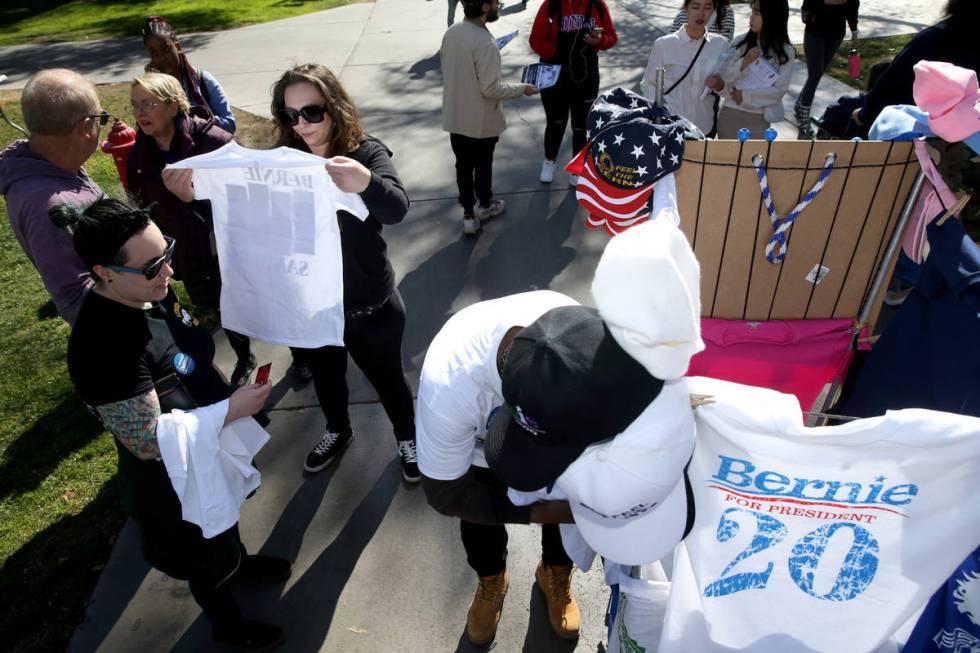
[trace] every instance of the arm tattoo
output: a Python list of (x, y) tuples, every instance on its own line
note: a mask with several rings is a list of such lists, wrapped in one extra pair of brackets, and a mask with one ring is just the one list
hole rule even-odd
[(129, 399), (97, 406), (96, 410), (105, 425), (126, 448), (142, 460), (151, 460), (160, 456), (156, 435), (157, 421), (161, 413), (158, 398), (155, 389), (140, 395)]

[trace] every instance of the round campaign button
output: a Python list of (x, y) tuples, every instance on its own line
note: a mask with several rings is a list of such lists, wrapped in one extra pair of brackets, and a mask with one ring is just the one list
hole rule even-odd
[(173, 365), (175, 369), (179, 374), (186, 375), (191, 374), (195, 368), (195, 363), (192, 357), (182, 352), (178, 352), (173, 359)]

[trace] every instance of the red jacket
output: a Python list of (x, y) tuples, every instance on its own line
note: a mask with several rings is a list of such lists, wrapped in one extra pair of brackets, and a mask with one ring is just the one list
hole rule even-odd
[[(561, 0), (561, 19), (553, 22), (548, 13), (548, 0), (544, 0), (538, 10), (529, 38), (530, 47), (546, 61), (555, 59), (559, 31), (576, 32), (589, 20), (583, 15), (589, 0)], [(603, 33), (600, 43), (594, 48), (601, 51), (613, 47), (619, 39), (611, 20), (609, 9), (604, 0), (594, 0), (590, 18), (593, 25), (603, 27)]]

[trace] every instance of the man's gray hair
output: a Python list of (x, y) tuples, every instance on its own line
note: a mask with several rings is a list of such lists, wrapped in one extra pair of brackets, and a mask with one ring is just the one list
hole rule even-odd
[(22, 93), (21, 104), (23, 119), (30, 133), (39, 135), (58, 136), (66, 135), (82, 118), (95, 112), (98, 107), (98, 98), (93, 84), (78, 73), (67, 69), (47, 69), (38, 72), (29, 80)]

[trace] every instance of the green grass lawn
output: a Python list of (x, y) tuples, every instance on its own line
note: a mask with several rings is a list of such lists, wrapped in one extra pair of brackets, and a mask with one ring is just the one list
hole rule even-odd
[[(111, 436), (102, 429), (74, 393), (64, 361), (69, 328), (56, 313), (37, 274), (14, 237), (6, 217), (6, 205), (0, 197), (0, 416), (0, 562), (0, 631), (3, 635), (2, 650), (24, 652), (63, 650), (80, 618), (125, 517), (119, 506), (115, 483), (116, 455)], [(86, 170), (110, 196), (124, 195), (111, 158), (97, 150), (86, 164)], [(254, 147), (269, 146), (269, 121), (236, 110), (241, 142)], [(104, 108), (130, 123), (128, 83), (98, 87)], [(0, 91), (0, 105), (8, 116), (21, 125), (18, 91)], [(21, 135), (0, 120), (0, 144), (6, 145)], [(179, 282), (175, 288), (189, 306)]]
[[(860, 90), (864, 90), (869, 68), (879, 61), (889, 61), (894, 58), (903, 47), (915, 36), (913, 34), (894, 36), (866, 38), (860, 39), (859, 46), (861, 57), (861, 74), (857, 79), (850, 77), (848, 69), (848, 61), (850, 49), (850, 39), (846, 38), (839, 48), (826, 74), (845, 84)], [(796, 48), (798, 57), (804, 60), (803, 46), (798, 44)]]
[(220, 30), (243, 25), (269, 21), (326, 9), (345, 4), (352, 0), (208, 0), (161, 0), (153, 2), (117, 0), (1, 0), (0, 5), (0, 46), (33, 43), (120, 37), (137, 38), (147, 15), (163, 15), (179, 33)]

